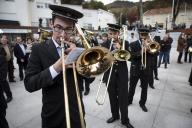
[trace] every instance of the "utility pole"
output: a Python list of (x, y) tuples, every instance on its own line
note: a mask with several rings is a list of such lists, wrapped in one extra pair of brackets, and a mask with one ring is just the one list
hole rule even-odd
[(142, 0), (140, 0), (140, 22), (143, 26), (143, 5)]
[(172, 24), (171, 22), (171, 27), (173, 30), (174, 22), (173, 24), (174, 11), (174, 7), (175, 1), (173, 0), (172, 3), (172, 22), (171, 20)]

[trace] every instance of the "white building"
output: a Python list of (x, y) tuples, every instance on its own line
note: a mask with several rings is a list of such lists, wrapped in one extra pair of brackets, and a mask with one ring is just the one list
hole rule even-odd
[[(144, 13), (143, 20), (144, 25), (150, 25), (154, 27), (157, 24), (161, 27), (165, 29), (167, 24), (167, 29), (171, 29), (172, 13), (172, 9), (170, 6), (169, 8), (165, 8), (153, 9), (149, 10)], [(192, 8), (187, 6), (187, 8), (181, 8), (181, 9), (176, 19), (176, 25), (185, 23), (186, 24), (186, 28), (189, 28), (192, 23)]]
[(47, 22), (46, 21), (47, 18), (51, 18), (51, 10), (47, 8), (49, 4), (60, 4), (60, 0), (0, 0), (0, 19), (3, 20), (18, 21), (20, 24), (20, 26), (38, 26), (39, 18), (43, 18), (43, 22), (44, 26)]
[[(18, 27), (38, 27), (39, 25), (39, 18), (43, 19), (42, 24), (43, 28), (48, 26), (48, 22), (51, 17), (51, 11), (48, 6), (50, 4), (56, 4), (60, 5), (61, 4), (60, 0), (0, 0), (0, 21), (8, 22), (9, 21), (13, 21), (19, 23)], [(98, 30), (98, 27), (103, 28), (107, 27), (108, 22), (112, 23), (116, 23), (115, 17), (112, 13), (105, 11), (101, 9), (96, 10), (88, 9), (83, 9), (82, 6), (78, 5), (67, 5), (65, 4), (64, 6), (72, 8), (81, 12), (84, 14), (84, 17), (79, 20), (79, 22), (80, 26), (84, 27), (87, 29), (91, 29)], [(3, 29), (14, 28), (15, 28), (15, 26), (11, 23), (7, 25), (10, 27), (6, 28), (6, 26), (1, 22), (0, 23), (0, 30), (4, 25)]]
[(63, 6), (72, 8), (73, 9), (77, 10), (83, 13), (84, 15), (84, 17), (78, 20), (80, 21), (77, 23), (81, 24), (79, 25), (86, 29), (97, 30), (98, 30), (99, 26), (102, 29), (107, 27), (107, 23), (116, 23), (116, 20), (114, 14), (111, 13), (107, 11), (100, 9), (96, 10), (92, 9), (83, 9), (82, 6), (78, 5), (75, 5), (63, 4)]

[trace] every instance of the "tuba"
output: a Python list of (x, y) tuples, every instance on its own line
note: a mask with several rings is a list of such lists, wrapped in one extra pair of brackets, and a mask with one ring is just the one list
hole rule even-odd
[(103, 47), (97, 46), (91, 48), (91, 47), (85, 37), (82, 30), (77, 23), (75, 26), (80, 36), (82, 42), (85, 49), (82, 53), (78, 58), (76, 62), (76, 69), (79, 74), (86, 77), (94, 77), (101, 74), (106, 71), (110, 68), (114, 59), (113, 55), (109, 52), (109, 50)]

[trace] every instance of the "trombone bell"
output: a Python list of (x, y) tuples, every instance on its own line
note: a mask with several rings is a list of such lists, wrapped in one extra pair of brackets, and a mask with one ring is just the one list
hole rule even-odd
[(121, 61), (128, 61), (130, 59), (131, 55), (127, 50), (123, 50), (117, 49), (113, 51), (112, 54), (113, 54), (115, 59)]
[(94, 46), (96, 47), (93, 47), (84, 51), (78, 58), (76, 62), (76, 68), (78, 73), (86, 77), (94, 77), (101, 74), (106, 71), (110, 68), (114, 59), (114, 58), (110, 52), (106, 48), (98, 46)]

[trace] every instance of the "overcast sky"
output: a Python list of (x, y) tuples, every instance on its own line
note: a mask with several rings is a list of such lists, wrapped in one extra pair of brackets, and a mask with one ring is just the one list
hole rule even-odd
[[(116, 0), (98, 0), (96, 1), (101, 1), (105, 4), (108, 4), (113, 2), (114, 1)], [(123, 0), (125, 1), (138, 2), (140, 0)], [(146, 1), (148, 0), (144, 0), (142, 1)]]

